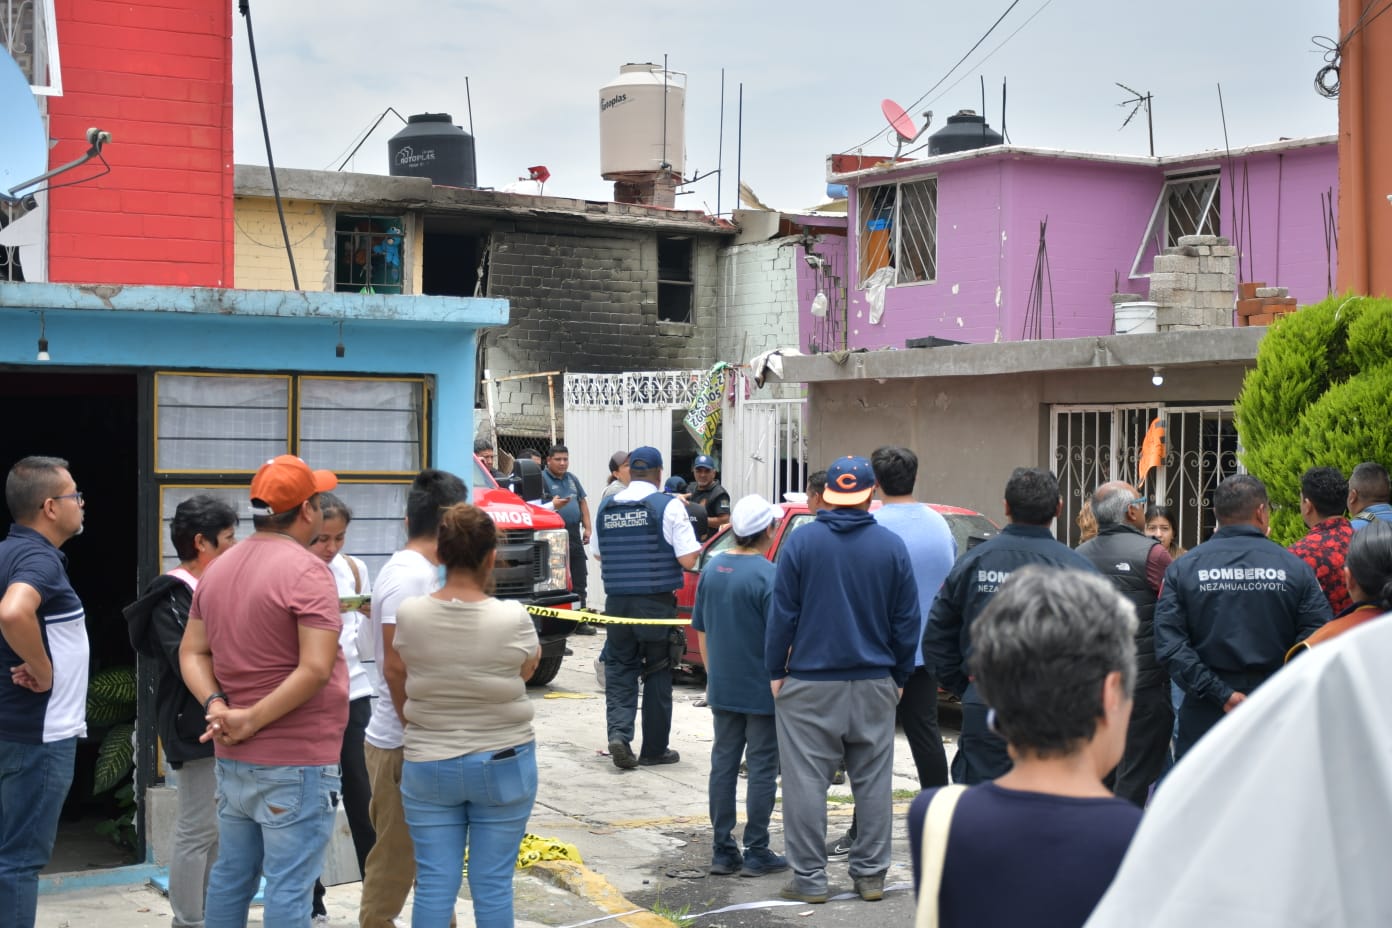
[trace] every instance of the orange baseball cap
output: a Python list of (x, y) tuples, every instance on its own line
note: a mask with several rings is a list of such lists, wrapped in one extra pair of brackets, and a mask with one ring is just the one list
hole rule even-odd
[(306, 462), (294, 455), (280, 455), (263, 464), (252, 479), (250, 489), (252, 514), (258, 516), (270, 516), (283, 514), (296, 508), (316, 494), (334, 489), (338, 482), (336, 475), (327, 470), (312, 470)]

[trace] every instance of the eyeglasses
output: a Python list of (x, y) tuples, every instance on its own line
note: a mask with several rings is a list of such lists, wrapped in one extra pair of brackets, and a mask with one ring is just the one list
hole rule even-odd
[(1139, 505), (1145, 505), (1148, 501), (1148, 496), (1142, 496), (1133, 499), (1128, 503), (1128, 507)]
[(84, 502), (84, 494), (80, 490), (72, 493), (53, 497), (50, 498), (54, 500), (72, 499), (80, 503)]

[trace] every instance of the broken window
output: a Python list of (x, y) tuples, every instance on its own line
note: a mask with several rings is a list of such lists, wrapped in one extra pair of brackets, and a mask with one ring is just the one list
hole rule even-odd
[(658, 236), (658, 319), (663, 322), (694, 323), (693, 240), (688, 236)]
[(61, 95), (62, 87), (54, 8), (54, 0), (0, 0), (0, 42), (19, 66), (35, 95)]
[(336, 222), (336, 236), (334, 290), (340, 292), (403, 294), (404, 217), (395, 216), (338, 215)]
[(937, 179), (930, 178), (925, 180), (861, 188), (858, 198), (859, 287), (864, 288), (873, 275), (885, 268), (893, 268), (890, 285), (936, 281)]
[(1220, 171), (1196, 172), (1168, 176), (1158, 198), (1130, 276), (1148, 276), (1153, 258), (1166, 248), (1177, 246), (1180, 237), (1192, 235), (1221, 235)]

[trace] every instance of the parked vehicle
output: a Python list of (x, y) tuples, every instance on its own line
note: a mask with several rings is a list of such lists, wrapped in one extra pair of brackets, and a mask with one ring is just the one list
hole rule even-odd
[[(554, 511), (529, 504), (524, 499), (539, 499), (543, 494), (540, 470), (530, 462), (520, 462), (512, 484), (517, 490), (503, 488), (476, 456), (472, 484), (472, 502), (493, 519), (500, 533), (494, 572), (495, 596), (532, 605), (570, 609), (575, 603), (569, 576), (568, 535), (562, 518)], [(541, 646), (541, 660), (527, 684), (539, 687), (555, 679), (567, 650), (567, 639), (575, 627), (575, 622), (532, 615)]]
[[(974, 510), (929, 502), (929, 507), (944, 516), (951, 528), (959, 556), (975, 544), (997, 533), (999, 529), (990, 519)], [(684, 572), (684, 586), (678, 593), (678, 615), (684, 618), (690, 617), (701, 572), (713, 556), (733, 546), (735, 537), (727, 525), (704, 545), (695, 566)], [(792, 533), (813, 520), (814, 516), (805, 502), (787, 503), (780, 504), (784, 512), (768, 554), (769, 560), (776, 562), (783, 544)], [(682, 663), (697, 671), (704, 669), (694, 631), (687, 630), (687, 649)], [(872, 505), (872, 510), (879, 508), (880, 503), (877, 499)]]

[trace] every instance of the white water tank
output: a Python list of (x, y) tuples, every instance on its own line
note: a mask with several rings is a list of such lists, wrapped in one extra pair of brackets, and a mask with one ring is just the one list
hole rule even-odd
[[(665, 168), (678, 175), (683, 174), (685, 157), (684, 116), (686, 74), (680, 72), (664, 71), (662, 66), (650, 63), (622, 65), (619, 76), (600, 90), (600, 121), (601, 175), (608, 180), (628, 175), (661, 173)], [(664, 134), (664, 90), (666, 98), (666, 126)]]

